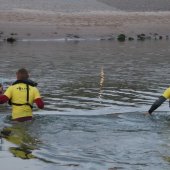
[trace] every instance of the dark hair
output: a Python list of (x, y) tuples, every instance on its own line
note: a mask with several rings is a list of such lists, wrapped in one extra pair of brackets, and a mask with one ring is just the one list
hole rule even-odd
[(29, 76), (28, 71), (24, 68), (19, 69), (16, 73), (18, 81), (19, 80), (24, 80), (29, 78)]

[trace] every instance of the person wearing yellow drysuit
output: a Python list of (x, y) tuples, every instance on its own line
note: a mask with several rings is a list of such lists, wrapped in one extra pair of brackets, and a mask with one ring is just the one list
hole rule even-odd
[(44, 103), (40, 95), (39, 91), (36, 86), (37, 84), (29, 79), (29, 75), (27, 70), (24, 68), (17, 70), (16, 76), (17, 80), (10, 86), (7, 89), (3, 95), (0, 95), (0, 104), (2, 104), (6, 102), (9, 102), (12, 106), (12, 120), (21, 121), (31, 120), (33, 115), (32, 111), (32, 107), (33, 103), (37, 103), (35, 104), (39, 107), (37, 108), (43, 109), (44, 107)]
[(149, 113), (150, 115), (163, 103), (168, 99), (170, 99), (170, 87), (166, 89), (163, 93), (152, 105), (148, 111), (148, 115)]

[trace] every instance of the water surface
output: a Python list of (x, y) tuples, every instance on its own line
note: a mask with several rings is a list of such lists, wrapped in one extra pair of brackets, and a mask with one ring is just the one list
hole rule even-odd
[[(17, 127), (8, 120), (7, 116), (10, 112), (10, 107), (6, 105), (1, 106), (1, 116), (0, 127), (10, 126), (14, 129), (18, 129), (18, 135), (24, 130), (24, 134), (28, 134), (29, 138), (23, 140), (31, 146), (31, 138), (39, 142), (33, 144), (37, 146), (32, 153), (38, 158), (24, 161), (19, 158), (14, 158), (12, 154), (7, 150), (15, 144), (4, 142), (1, 146), (1, 164), (2, 166), (10, 160), (16, 162), (13, 169), (17, 169), (21, 168), (65, 170), (75, 169), (80, 170), (99, 170), (124, 169), (128, 170), (135, 169), (157, 170), (164, 169), (169, 169), (169, 159), (170, 153), (169, 149), (170, 117), (168, 103), (166, 102), (154, 113), (153, 117), (145, 116), (143, 113), (147, 111), (153, 102), (169, 85), (169, 41), (151, 41), (141, 42), (127, 42), (123, 43), (103, 41), (85, 41), (79, 42), (75, 41), (65, 42), (19, 42), (12, 44), (1, 43), (0, 46), (0, 77), (5, 89), (15, 78), (15, 73), (18, 68), (23, 67), (27, 67), (30, 72), (32, 79), (38, 82), (38, 86), (44, 99), (46, 106), (44, 111), (34, 111), (35, 115), (35, 119), (32, 123), (17, 125)], [(104, 74), (104, 83), (100, 86), (101, 78), (100, 76), (102, 67)], [(7, 170), (12, 168), (9, 164)]]

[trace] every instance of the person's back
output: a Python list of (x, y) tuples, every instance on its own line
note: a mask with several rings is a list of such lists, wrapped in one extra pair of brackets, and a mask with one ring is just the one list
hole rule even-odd
[(44, 104), (41, 98), (39, 91), (36, 87), (37, 84), (32, 81), (28, 79), (29, 77), (28, 73), (26, 69), (19, 69), (17, 73), (17, 81), (16, 81), (5, 91), (4, 95), (0, 96), (0, 103), (4, 103), (8, 101), (12, 106), (12, 120), (23, 121), (32, 119), (32, 106), (34, 102), (35, 102), (37, 106), (41, 109), (45, 108), (44, 107)]

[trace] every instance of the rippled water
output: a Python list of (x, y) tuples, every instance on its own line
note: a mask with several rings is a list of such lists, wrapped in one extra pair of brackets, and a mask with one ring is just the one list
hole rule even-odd
[[(36, 143), (37, 148), (33, 150), (33, 154), (38, 158), (31, 160), (32, 163), (15, 158), (10, 153), (7, 158), (8, 148), (2, 143), (1, 165), (5, 164), (8, 159), (19, 162), (14, 169), (23, 168), (65, 170), (69, 169), (80, 170), (101, 170), (124, 169), (128, 170), (135, 169), (157, 170), (164, 169), (169, 169), (170, 151), (169, 139), (170, 125), (169, 121), (170, 117), (168, 103), (163, 104), (151, 118), (142, 114), (147, 111), (153, 102), (169, 85), (169, 48), (170, 42), (165, 40), (159, 41), (150, 41), (141, 42), (128, 42), (122, 43), (105, 41), (59, 42), (19, 42), (12, 44), (0, 43), (0, 75), (1, 81), (6, 88), (15, 78), (15, 73), (17, 69), (24, 66), (30, 70), (32, 79), (39, 83), (39, 88), (46, 104), (45, 110), (41, 111), (35, 111), (35, 120), (31, 123), (25, 125), (21, 124), (17, 128), (9, 121), (5, 114), (10, 113), (10, 109), (8, 105), (1, 106), (1, 114), (0, 127), (7, 126), (11, 126), (20, 132), (21, 129), (32, 138), (41, 141)], [(101, 88), (100, 85), (101, 80), (100, 76), (102, 67), (104, 74), (104, 81)], [(30, 143), (30, 138), (24, 142)]]

